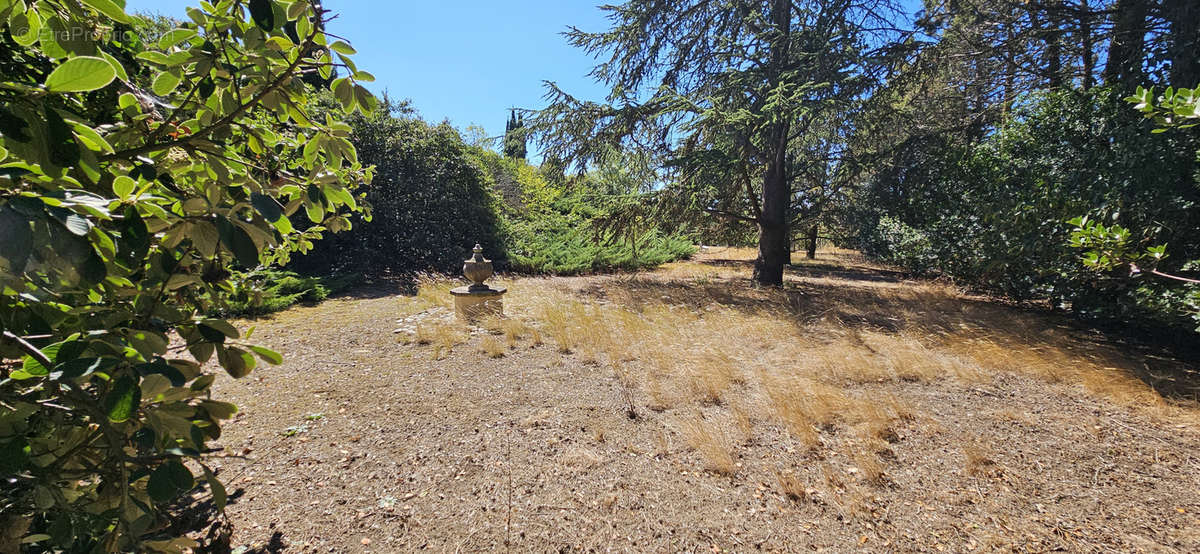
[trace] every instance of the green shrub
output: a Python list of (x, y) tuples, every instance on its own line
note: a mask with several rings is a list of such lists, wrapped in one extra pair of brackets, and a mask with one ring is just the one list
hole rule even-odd
[(691, 242), (680, 237), (664, 236), (658, 231), (652, 231), (640, 237), (635, 246), (627, 242), (607, 242), (595, 240), (591, 232), (585, 229), (573, 229), (552, 233), (524, 233), (516, 226), (513, 233), (515, 243), (509, 253), (512, 270), (534, 273), (546, 273), (566, 275), (618, 270), (632, 270), (650, 268), (672, 261), (689, 257), (696, 251)]
[(475, 244), (480, 242), (486, 255), (502, 267), (504, 263), (504, 242), (499, 200), (488, 172), (481, 166), (472, 149), (449, 124), (430, 124), (418, 118), (403, 105), (385, 101), (373, 115), (351, 117), (352, 132), (350, 137), (363, 164), (375, 165), (375, 179), (364, 188), (372, 217), (356, 217), (351, 231), (334, 236), (317, 244), (309, 254), (295, 258), (289, 267), (305, 274), (354, 273), (377, 275), (424, 271), (457, 272)]
[[(140, 20), (123, 12), (124, 2), (28, 0), (0, 4), (0, 251), (0, 552), (179, 552), (199, 547), (187, 532), (224, 509), (228, 495), (208, 462), (223, 424), (238, 411), (211, 389), (219, 370), (241, 379), (261, 361), (280, 364), (281, 355), (248, 342), (233, 324), (204, 314), (230, 289), (230, 268), (269, 266), (300, 250), (323, 232), (344, 228), (357, 205), (352, 188), (371, 178), (346, 139), (345, 111), (369, 111), (376, 101), (352, 73), (333, 82), (343, 104), (331, 117), (311, 118), (301, 76), (332, 71), (324, 46), (350, 51), (314, 24), (324, 16), (309, 3), (209, 2), (188, 9), (189, 20), (151, 42), (143, 42)], [(295, 230), (302, 218), (310, 222), (306, 234)], [(61, 29), (87, 30), (85, 40)]]
[(319, 302), (360, 282), (362, 277), (357, 274), (336, 274), (328, 276), (303, 276), (292, 271), (267, 269), (231, 276), (233, 292), (229, 294), (223, 306), (214, 311), (214, 315), (239, 316), (254, 316), (277, 312), (300, 302)]
[[(932, 141), (919, 143), (904, 151), (903, 166), (875, 178), (857, 202), (870, 215), (862, 221), (893, 219), (921, 235), (893, 226), (879, 234), (864, 224), (862, 250), (914, 270), (932, 270), (949, 276), (965, 286), (1022, 300), (1042, 299), (1085, 315), (1105, 319), (1176, 318), (1146, 300), (1153, 295), (1145, 287), (1177, 286), (1140, 282), (1136, 279), (1091, 271), (1079, 263), (1079, 252), (1070, 246), (1070, 219), (1087, 213), (1096, 221), (1139, 231), (1134, 243), (1169, 244), (1172, 255), (1159, 266), (1164, 272), (1182, 271), (1181, 264), (1200, 257), (1200, 216), (1195, 157), (1199, 137), (1195, 132), (1150, 133), (1153, 127), (1109, 89), (1095, 88), (1087, 91), (1069, 90), (1040, 94), (1024, 99), (1000, 129), (973, 142)], [(888, 234), (886, 249), (873, 243)]]
[(898, 266), (919, 274), (927, 273), (934, 268), (937, 259), (929, 235), (889, 216), (879, 218), (878, 223), (863, 237), (862, 248), (864, 254), (889, 264)]

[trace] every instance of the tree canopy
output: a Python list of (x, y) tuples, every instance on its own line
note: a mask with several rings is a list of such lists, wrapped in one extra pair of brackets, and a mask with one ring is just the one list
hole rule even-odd
[(605, 104), (581, 101), (550, 83), (547, 108), (537, 113), (531, 124), (548, 158), (583, 169), (610, 148), (619, 146), (652, 152), (667, 166), (677, 170), (671, 182), (685, 194), (663, 196), (683, 199), (696, 211), (753, 222), (759, 230), (759, 254), (754, 272), (757, 282), (779, 285), (790, 248), (789, 227), (794, 217), (807, 218), (824, 200), (827, 173), (842, 171), (846, 115), (853, 112), (880, 76), (884, 52), (895, 32), (891, 22), (900, 12), (888, 1), (825, 0), (753, 2), (739, 0), (671, 2), (635, 0), (606, 7), (613, 27), (593, 33), (574, 28), (565, 33), (570, 42), (601, 59), (591, 74), (611, 90)]

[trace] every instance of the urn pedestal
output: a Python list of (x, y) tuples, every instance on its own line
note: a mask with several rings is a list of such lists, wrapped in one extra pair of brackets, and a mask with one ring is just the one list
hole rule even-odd
[(449, 292), (454, 296), (454, 303), (456, 315), (460, 320), (471, 322), (490, 315), (503, 315), (502, 297), (507, 289), (503, 287), (492, 287), (483, 282), (494, 274), (491, 261), (483, 258), (481, 245), (476, 244), (473, 250), (474, 254), (471, 258), (464, 261), (463, 274), (473, 284), (455, 288)]

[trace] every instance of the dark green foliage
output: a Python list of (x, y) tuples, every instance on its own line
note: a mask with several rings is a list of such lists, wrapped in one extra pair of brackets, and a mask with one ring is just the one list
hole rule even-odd
[(499, 216), (499, 200), (493, 189), (491, 178), (453, 127), (447, 124), (432, 125), (414, 116), (403, 107), (384, 99), (384, 107), (372, 116), (351, 118), (352, 140), (362, 163), (375, 165), (375, 180), (365, 188), (372, 215), (369, 221), (364, 217), (355, 219), (353, 230), (318, 244), (309, 255), (295, 259), (290, 266), (304, 273), (350, 272), (372, 274), (424, 271), (457, 272), (475, 244), (480, 242), (487, 257), (494, 259), (500, 267), (504, 266), (503, 232)]
[(375, 165), (375, 179), (365, 189), (373, 218), (357, 217), (352, 230), (318, 242), (309, 255), (295, 258), (289, 267), (305, 274), (347, 272), (372, 275), (433, 271), (458, 274), (473, 245), (478, 242), (499, 270), (571, 274), (620, 269), (647, 268), (691, 254), (691, 243), (647, 226), (637, 235), (614, 237), (599, 231), (594, 222), (609, 214), (613, 197), (631, 198), (628, 182), (613, 191), (614, 171), (597, 171), (577, 180), (549, 179), (541, 171), (518, 157), (500, 155), (483, 147), (466, 145), (457, 132), (447, 124), (429, 125), (400, 106), (385, 99), (385, 108), (373, 116), (352, 118), (352, 140), (362, 162)]
[(527, 132), (524, 126), (524, 121), (516, 114), (516, 110), (513, 110), (507, 123), (504, 138), (504, 153), (506, 157), (525, 160), (527, 152)]
[(696, 250), (690, 241), (677, 235), (669, 235), (655, 227), (639, 235), (627, 237), (610, 237), (598, 232), (591, 223), (604, 215), (604, 211), (580, 189), (564, 191), (551, 188), (552, 198), (537, 198), (536, 184), (526, 189), (526, 215), (510, 220), (509, 258), (512, 270), (536, 273), (575, 274), (617, 270), (631, 270), (648, 268), (689, 256)]
[(511, 265), (514, 270), (535, 273), (550, 273), (564, 275), (619, 270), (632, 270), (648, 268), (688, 257), (695, 252), (695, 248), (689, 240), (673, 236), (665, 236), (656, 230), (637, 239), (636, 256), (634, 245), (622, 242), (608, 243), (595, 241), (589, 231), (578, 229), (561, 229), (554, 233), (532, 233), (522, 236), (523, 240), (510, 251)]
[[(1166, 285), (1127, 279), (1128, 275), (1090, 272), (1079, 263), (1079, 253), (1069, 246), (1071, 227), (1066, 221), (1080, 214), (1091, 214), (1096, 220), (1142, 231), (1138, 243), (1154, 237), (1155, 244), (1168, 243), (1177, 255), (1172, 270), (1200, 255), (1200, 237), (1194, 231), (1200, 223), (1195, 169), (1196, 135), (1184, 133), (1150, 134), (1151, 126), (1106, 88), (1086, 92), (1069, 90), (1032, 96), (1006, 125), (975, 144), (959, 145), (946, 141), (930, 141), (906, 152), (907, 166), (874, 182), (860, 205), (868, 214), (860, 219), (864, 249), (919, 270), (945, 273), (963, 284), (1020, 299), (1049, 298), (1053, 303), (1089, 315), (1110, 318), (1145, 317), (1158, 310), (1144, 299), (1154, 294), (1147, 289)], [(927, 237), (928, 249), (916, 257), (900, 253), (911, 252), (913, 233), (890, 231), (897, 228), (888, 218)]]
[(863, 233), (859, 247), (864, 254), (887, 264), (898, 266), (918, 274), (925, 274), (933, 270), (937, 261), (931, 242), (927, 234), (906, 224), (891, 216), (883, 216)]
[[(248, 342), (233, 324), (206, 314), (232, 290), (231, 266), (269, 267), (304, 249), (325, 232), (344, 229), (358, 207), (352, 190), (373, 174), (358, 162), (342, 117), (349, 111), (369, 111), (375, 103), (349, 57), (338, 58), (350, 74), (340, 79), (341, 106), (314, 119), (300, 76), (309, 72), (328, 76), (332, 65), (319, 47), (329, 42), (311, 22), (323, 16), (309, 3), (250, 2), (220, 2), (189, 8), (187, 22), (141, 20), (123, 12), (124, 2), (32, 0), (0, 3), (0, 207), (0, 537), (0, 552), (174, 552), (202, 550), (187, 526), (207, 526), (205, 503), (223, 512), (228, 496), (208, 464), (222, 425), (238, 408), (214, 398), (215, 370), (244, 378), (260, 362), (280, 364), (282, 355)], [(277, 29), (291, 22), (297, 35), (289, 38)], [(86, 30), (84, 39), (63, 29)]]
[(301, 302), (318, 302), (359, 283), (362, 277), (357, 274), (339, 274), (327, 276), (303, 276), (292, 271), (269, 269), (242, 274), (236, 274), (230, 278), (234, 293), (230, 294), (224, 306), (212, 315), (242, 316), (255, 316), (276, 312)]

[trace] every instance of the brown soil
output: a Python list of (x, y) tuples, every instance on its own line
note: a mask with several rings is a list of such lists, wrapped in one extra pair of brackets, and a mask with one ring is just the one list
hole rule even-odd
[[(714, 403), (651, 407), (644, 390), (632, 392), (634, 419), (629, 418), (628, 392), (608, 365), (523, 338), (499, 359), (479, 350), (489, 335), (479, 330), (435, 360), (433, 346), (397, 341), (397, 319), (445, 318), (445, 309), (402, 314), (400, 298), (382, 291), (364, 291), (256, 321), (252, 340), (284, 353), (283, 365), (259, 368), (246, 380), (218, 379), (216, 396), (239, 404), (241, 411), (225, 428), (220, 443), (233, 456), (215, 460), (229, 492), (241, 489), (226, 511), (234, 528), (232, 546), (286, 552), (515, 551), (963, 551), (1200, 552), (1200, 440), (1194, 403), (1170, 397), (1154, 410), (1118, 401), (1075, 384), (1014, 371), (997, 371), (979, 379), (884, 379), (844, 385), (848, 395), (906, 406), (865, 458), (849, 423), (821, 425), (817, 444), (799, 439), (765, 409), (753, 409), (751, 396), (733, 384), (727, 397)], [(636, 280), (628, 276), (516, 280), (524, 289), (555, 288), (583, 301), (632, 302), (639, 287), (659, 282), (662, 296), (694, 289), (732, 296), (748, 289), (745, 252), (714, 252)], [(886, 288), (918, 287), (885, 271), (824, 254), (824, 259), (789, 273), (790, 288), (831, 284), (869, 295)], [(729, 421), (733, 469), (721, 472), (686, 440), (682, 420)], [(1190, 368), (1171, 360), (1172, 376), (1150, 371), (1165, 362), (1131, 353), (1149, 372), (1176, 383)], [(996, 306), (1018, 322), (1049, 317)], [(885, 318), (875, 326), (866, 313), (861, 324), (881, 334), (890, 332)], [(727, 341), (749, 340), (732, 332)]]

